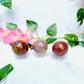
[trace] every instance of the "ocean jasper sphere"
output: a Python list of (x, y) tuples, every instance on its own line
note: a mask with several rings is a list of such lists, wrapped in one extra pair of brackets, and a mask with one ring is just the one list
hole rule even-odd
[(58, 41), (56, 42), (55, 42), (52, 48), (52, 52), (53, 51), (55, 55), (60, 56), (62, 56), (66, 54), (68, 50), (68, 46), (66, 42), (62, 41)]
[(25, 55), (27, 53), (28, 49), (28, 45), (25, 41), (19, 40), (15, 41), (12, 45), (12, 49), (15, 54), (20, 55)]
[(35, 52), (41, 54), (45, 53), (47, 49), (47, 43), (43, 40), (36, 40), (33, 46)]

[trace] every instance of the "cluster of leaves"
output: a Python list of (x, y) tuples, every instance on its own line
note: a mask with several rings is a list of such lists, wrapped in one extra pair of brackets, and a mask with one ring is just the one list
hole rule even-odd
[(0, 69), (0, 84), (6, 76), (14, 69), (12, 65), (10, 64), (7, 65)]
[(79, 10), (78, 8), (77, 15), (77, 22), (81, 21), (80, 22), (80, 25), (82, 25), (84, 17), (84, 8), (80, 8)]
[(12, 8), (12, 0), (0, 0), (0, 4), (10, 9)]
[[(48, 27), (46, 33), (47, 31), (47, 35), (51, 36), (50, 37), (46, 39), (47, 44), (50, 44), (57, 40), (59, 38), (54, 37), (57, 35), (57, 28), (55, 23), (53, 24)], [(74, 34), (65, 34), (64, 40), (65, 39), (66, 39), (70, 45), (72, 47), (73, 47), (80, 44), (81, 42), (84, 46), (84, 41), (78, 41), (78, 36)], [(36, 31), (36, 29), (38, 28), (38, 24), (34, 21), (30, 20), (26, 20), (27, 28), (28, 29), (32, 31)], [(84, 8), (80, 8), (79, 10), (78, 8), (77, 15), (77, 22), (80, 22), (80, 25), (82, 25), (84, 17)], [(10, 9), (12, 8), (12, 0), (0, 0), (0, 4)], [(11, 30), (15, 30), (17, 27), (17, 25), (13, 23), (6, 23), (6, 27)], [(38, 33), (36, 32), (37, 34), (38, 36)], [(30, 47), (32, 47), (31, 44)]]
[(38, 28), (38, 24), (34, 21), (28, 20), (26, 20), (27, 28), (28, 29), (32, 31), (34, 31)]
[(57, 40), (58, 39), (53, 37), (57, 35), (57, 28), (55, 23), (53, 24), (48, 27), (46, 33), (47, 31), (47, 33), (50, 37), (46, 39), (47, 44), (50, 44)]
[[(51, 25), (47, 28), (46, 32), (48, 36), (48, 38), (46, 38), (47, 45), (48, 44), (50, 44), (54, 42), (58, 39), (60, 39), (56, 37), (57, 33), (57, 30), (56, 23), (55, 23)], [(83, 45), (84, 45), (84, 41), (80, 41), (78, 40), (78, 36), (75, 34), (71, 33), (69, 34), (65, 34), (65, 36), (63, 37), (66, 41), (67, 39), (68, 44), (72, 47), (79, 45), (81, 43)], [(37, 27), (38, 29), (38, 24), (34, 21), (30, 20), (26, 20), (27, 29), (31, 30), (32, 31), (36, 31)], [(7, 23), (6, 26), (7, 28), (13, 30), (17, 28), (17, 25), (13, 23)], [(30, 49), (32, 49), (34, 48), (30, 45), (29, 44)], [(40, 37), (39, 39), (41, 39)]]
[[(51, 25), (50, 25), (47, 30), (47, 32), (46, 30), (47, 34), (51, 37), (46, 39), (47, 44), (53, 43), (53, 42), (57, 40), (57, 38), (51, 38), (55, 36), (56, 36), (57, 32), (56, 24), (55, 23)], [(35, 21), (27, 20), (26, 20), (27, 28), (28, 29), (32, 31), (36, 31), (37, 27), (38, 29), (38, 25)], [(41, 38), (40, 37), (40, 39), (41, 39)]]
[[(48, 27), (47, 32), (48, 35), (51, 36), (51, 37), (46, 39), (47, 44), (51, 44), (52, 43), (58, 39), (60, 39), (55, 37), (54, 38), (52, 37), (58, 35), (57, 34), (57, 31), (56, 24), (52, 24), (52, 25)], [(71, 34), (65, 34), (65, 36), (63, 38), (68, 41), (68, 42), (71, 47), (74, 47), (80, 44), (81, 42), (84, 46), (84, 41), (80, 41), (78, 40), (78, 36), (74, 34), (70, 33)]]

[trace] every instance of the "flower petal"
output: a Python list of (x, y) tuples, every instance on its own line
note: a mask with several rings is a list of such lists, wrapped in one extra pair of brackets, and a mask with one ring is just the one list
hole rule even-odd
[(0, 28), (0, 37), (2, 37), (2, 34), (6, 31), (2, 28)]
[(23, 33), (21, 29), (20, 28), (16, 29), (18, 30), (18, 33)]
[(26, 33), (28, 37), (29, 38), (33, 39), (34, 37), (29, 29), (28, 31), (27, 29)]
[(2, 28), (0, 28), (0, 33), (3, 33), (5, 30)]
[(18, 40), (22, 40), (27, 41), (28, 39), (27, 35), (23, 33), (22, 34), (18, 34), (17, 39)]
[(4, 30), (5, 29), (0, 28), (0, 37), (2, 37), (4, 41), (4, 43), (8, 43), (6, 44), (12, 43), (12, 45), (15, 41), (20, 40), (22, 40), (32, 45), (33, 45), (34, 42), (34, 38), (30, 30), (27, 30), (25, 35), (18, 27), (18, 32), (17, 33), (12, 31), (8, 29)]
[(26, 43), (33, 45), (35, 41), (32, 39), (33, 40), (28, 40), (28, 42)]
[(17, 36), (17, 33), (13, 32), (11, 32), (9, 33), (8, 34), (6, 37), (3, 37), (4, 42), (7, 43), (12, 43), (14, 38)]

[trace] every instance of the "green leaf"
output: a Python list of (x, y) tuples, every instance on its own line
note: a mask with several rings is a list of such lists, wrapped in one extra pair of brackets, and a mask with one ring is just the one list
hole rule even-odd
[(71, 47), (74, 47), (78, 45), (79, 44), (78, 40), (78, 36), (74, 34), (65, 34), (65, 38), (68, 42)]
[(26, 20), (27, 28), (28, 29), (32, 31), (34, 31), (38, 28), (38, 24), (35, 22), (30, 20)]
[(51, 25), (50, 25), (47, 30), (47, 34), (51, 36), (56, 36), (57, 32), (56, 24), (55, 23)]
[(0, 3), (9, 2), (13, 1), (11, 0), (0, 0)]
[(12, 8), (12, 0), (0, 0), (1, 5), (2, 5), (10, 9)]
[(0, 69), (0, 81), (5, 77), (13, 70), (13, 66), (10, 64), (9, 64), (4, 67)]
[(11, 29), (9, 30), (13, 30), (17, 29), (17, 25), (13, 23), (6, 23), (6, 28)]
[(83, 48), (84, 46), (84, 40), (78, 42), (80, 43)]
[(29, 44), (28, 45), (31, 51), (32, 49), (33, 51), (33, 45)]
[(77, 22), (81, 21), (80, 24), (81, 25), (82, 25), (84, 17), (84, 8), (80, 8), (77, 12)]
[(47, 38), (46, 40), (47, 44), (50, 44), (57, 40), (57, 38)]
[(12, 44), (10, 43), (11, 48), (12, 46)]
[(81, 20), (79, 25), (82, 25), (83, 21), (83, 19)]
[(82, 47), (84, 47), (84, 41), (82, 42), (80, 43), (82, 43)]
[(2, 4), (2, 5), (10, 9), (12, 9), (12, 3), (10, 2), (5, 2), (0, 4)]

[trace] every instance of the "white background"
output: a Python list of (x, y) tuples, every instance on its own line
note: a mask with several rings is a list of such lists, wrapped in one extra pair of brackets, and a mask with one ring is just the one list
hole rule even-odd
[[(40, 57), (35, 54), (34, 51), (29, 51), (27, 55), (29, 56), (25, 59), (17, 59), (15, 58), (11, 48), (10, 45), (4, 45), (1, 41), (0, 43), (0, 67), (2, 67), (7, 64), (10, 63), (14, 66), (14, 71), (8, 76), (6, 84), (84, 84), (84, 48), (80, 46), (77, 46), (73, 48), (69, 47), (68, 53), (63, 57), (61, 58), (56, 57), (52, 52), (52, 45), (47, 46), (49, 47), (46, 54), (44, 56), (40, 56)], [(60, 0), (13, 0), (13, 6), (12, 10), (10, 10), (0, 5), (0, 27), (5, 28), (5, 23), (8, 22), (12, 22), (18, 24), (18, 27), (24, 31), (25, 33), (26, 29), (26, 19), (33, 20), (37, 22), (39, 26), (37, 31), (39, 32), (40, 36), (42, 35), (46, 35), (46, 30), (48, 26), (54, 23), (58, 24), (57, 25), (57, 30), (58, 32), (57, 37), (60, 37), (67, 33), (74, 32), (78, 34), (79, 33), (84, 31), (84, 27), (83, 29), (84, 24), (80, 27), (78, 26), (76, 14), (78, 9), (83, 6), (82, 0)]]

